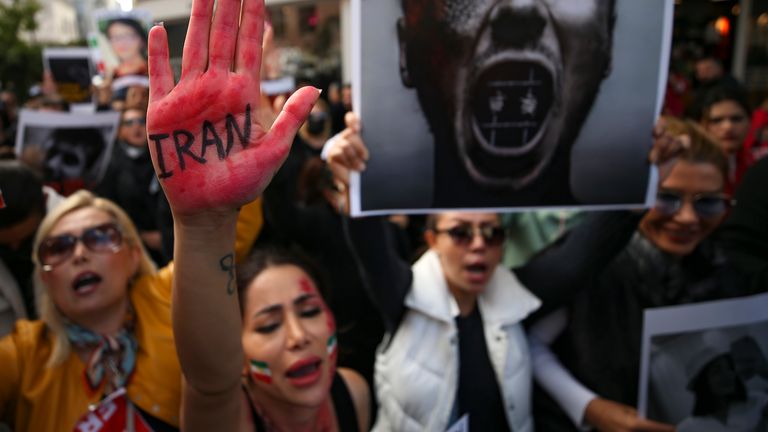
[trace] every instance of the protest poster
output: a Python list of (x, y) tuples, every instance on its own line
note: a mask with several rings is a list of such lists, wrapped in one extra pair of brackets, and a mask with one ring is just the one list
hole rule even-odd
[(43, 53), (44, 68), (51, 73), (59, 95), (69, 104), (92, 104), (91, 81), (96, 72), (91, 59), (91, 54), (89, 48), (73, 47), (71, 48), (44, 48)]
[(638, 411), (641, 416), (664, 423), (675, 424), (678, 432), (704, 431), (768, 431), (768, 313), (768, 293), (746, 297), (678, 306), (649, 309), (645, 310), (638, 403)]
[(530, 2), (465, 2), (353, 0), (352, 9), (354, 107), (361, 117), (362, 137), (371, 152), (366, 171), (351, 178), (352, 210), (354, 215), (399, 212), (433, 212), (448, 209), (524, 210), (536, 207), (598, 209), (644, 207), (655, 197), (656, 173), (646, 160), (652, 144), (652, 130), (662, 103), (668, 65), (673, 13), (673, 0), (538, 0)]
[(147, 77), (148, 73), (147, 52), (148, 32), (152, 24), (151, 14), (148, 10), (136, 9), (129, 11), (100, 9), (93, 12), (95, 24), (98, 31), (90, 37), (97, 48), (99, 57), (104, 65), (106, 77), (111, 78), (113, 91), (118, 92), (123, 91), (134, 81), (120, 78), (135, 76)]
[(108, 165), (117, 131), (120, 116), (118, 112), (74, 113), (48, 112), (21, 110), (15, 148), (18, 158), (43, 175), (44, 183), (66, 196), (78, 190), (92, 188), (100, 181)]

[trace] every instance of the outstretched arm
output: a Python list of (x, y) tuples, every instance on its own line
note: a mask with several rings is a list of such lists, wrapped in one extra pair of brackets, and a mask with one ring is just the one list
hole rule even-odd
[(235, 430), (239, 416), (239, 387), (243, 362), (240, 335), (241, 329), (234, 277), (234, 256), (235, 228), (238, 209), (260, 195), (287, 155), (293, 136), (308, 114), (320, 92), (312, 88), (299, 89), (287, 102), (270, 129), (260, 123), (260, 72), (264, 11), (264, 0), (218, 0), (214, 16), (214, 0), (194, 0), (183, 54), (181, 79), (175, 86), (168, 56), (167, 35), (163, 27), (155, 26), (149, 34), (150, 98), (147, 128), (153, 163), (174, 215), (175, 249), (175, 271), (173, 301), (173, 324), (179, 358), (186, 381), (182, 414), (185, 430)]

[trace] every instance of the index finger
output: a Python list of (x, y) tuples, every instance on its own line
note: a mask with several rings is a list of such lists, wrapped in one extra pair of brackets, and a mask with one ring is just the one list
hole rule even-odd
[(635, 429), (641, 432), (675, 432), (676, 429), (675, 426), (646, 419), (638, 418), (638, 422)]
[(368, 150), (365, 146), (359, 134), (353, 134), (346, 136), (348, 145), (343, 145), (343, 150), (353, 158), (357, 160), (359, 163), (363, 163), (368, 160), (369, 156)]

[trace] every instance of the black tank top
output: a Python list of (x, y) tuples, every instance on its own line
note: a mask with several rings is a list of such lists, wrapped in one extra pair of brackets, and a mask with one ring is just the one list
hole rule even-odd
[[(340, 374), (337, 371), (334, 376), (330, 393), (333, 403), (340, 432), (357, 432), (359, 428), (356, 411), (350, 394), (346, 384)], [(250, 398), (248, 400), (255, 426), (255, 432), (265, 432), (266, 428), (262, 419), (258, 414)]]

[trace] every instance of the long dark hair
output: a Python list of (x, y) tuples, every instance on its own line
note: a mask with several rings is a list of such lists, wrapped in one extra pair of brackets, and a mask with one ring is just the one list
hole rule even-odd
[[(691, 381), (689, 388), (695, 393), (695, 404), (693, 410), (693, 416), (707, 416), (715, 412), (725, 403), (729, 403), (735, 401), (745, 401), (747, 398), (746, 388), (740, 377), (736, 374), (734, 360), (730, 354), (726, 353), (718, 356), (709, 361)], [(736, 382), (736, 389), (729, 395), (724, 397), (715, 395), (711, 388), (708, 377), (711, 371), (721, 360), (725, 360), (730, 368), (734, 370), (734, 378)]]
[(120, 18), (115, 18), (108, 21), (104, 29), (104, 34), (109, 38), (109, 29), (115, 24), (121, 24), (130, 27), (136, 34), (140, 39), (142, 43), (142, 56), (146, 57), (147, 53), (148, 35), (146, 30), (142, 24), (135, 19), (122, 17)]

